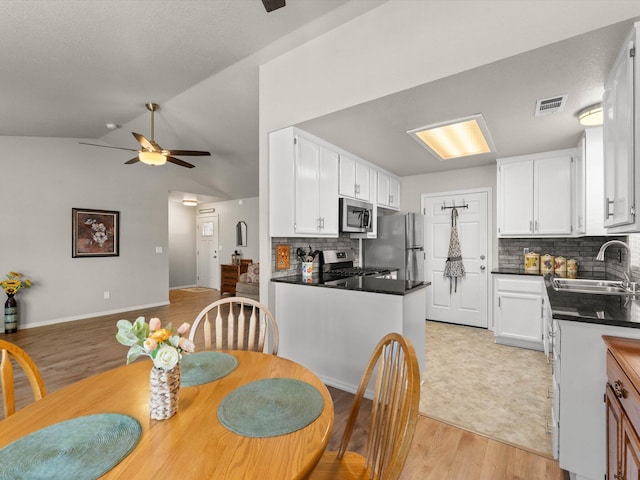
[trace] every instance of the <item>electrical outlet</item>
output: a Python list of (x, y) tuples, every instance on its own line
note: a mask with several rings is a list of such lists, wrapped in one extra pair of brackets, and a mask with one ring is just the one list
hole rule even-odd
[(527, 247), (523, 248), (523, 255), (525, 255), (529, 253), (529, 248), (525, 248)]
[(110, 292), (108, 291), (104, 291), (104, 299), (110, 299)]

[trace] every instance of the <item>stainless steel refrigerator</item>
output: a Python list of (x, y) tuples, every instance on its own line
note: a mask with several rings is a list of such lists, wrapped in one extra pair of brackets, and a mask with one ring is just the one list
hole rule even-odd
[(363, 263), (364, 267), (375, 266), (386, 267), (398, 270), (398, 279), (424, 281), (424, 215), (409, 213), (381, 216), (377, 217), (377, 239), (363, 239)]

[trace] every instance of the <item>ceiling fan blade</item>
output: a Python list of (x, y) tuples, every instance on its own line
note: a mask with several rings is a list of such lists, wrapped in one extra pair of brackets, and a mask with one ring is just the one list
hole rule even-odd
[(140, 161), (138, 156), (135, 157), (131, 159), (124, 163), (127, 164), (133, 164), (138, 162), (139, 161)]
[(140, 134), (132, 131), (132, 134), (140, 144), (143, 148), (149, 151), (160, 152), (163, 150), (156, 142), (152, 140), (148, 140), (147, 138)]
[(167, 155), (166, 157), (168, 162), (169, 162), (188, 168), (194, 168), (195, 166), (189, 163), (173, 157)]
[(207, 151), (187, 150), (165, 150), (164, 152), (169, 155), (188, 156), (211, 156), (211, 153)]
[(106, 148), (118, 149), (122, 150), (131, 151), (137, 152), (139, 150), (135, 149), (127, 148), (111, 146), (96, 144), (83, 142), (79, 142), (80, 144), (94, 146)]

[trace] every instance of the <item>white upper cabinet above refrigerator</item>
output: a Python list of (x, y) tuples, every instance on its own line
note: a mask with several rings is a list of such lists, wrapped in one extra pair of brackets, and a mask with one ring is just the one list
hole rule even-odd
[(638, 150), (640, 127), (640, 67), (635, 59), (640, 27), (640, 23), (636, 23), (623, 45), (605, 83), (605, 90), (603, 96), (604, 130), (603, 134), (604, 148), (604, 225), (610, 233), (627, 233), (640, 231), (640, 221), (636, 213), (636, 200), (640, 198), (640, 166), (636, 164), (640, 157)]

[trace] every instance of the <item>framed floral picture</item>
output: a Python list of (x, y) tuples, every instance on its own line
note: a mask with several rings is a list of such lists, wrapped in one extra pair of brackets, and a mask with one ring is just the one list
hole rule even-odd
[(119, 256), (119, 212), (103, 210), (72, 208), (72, 258), (91, 257)]

